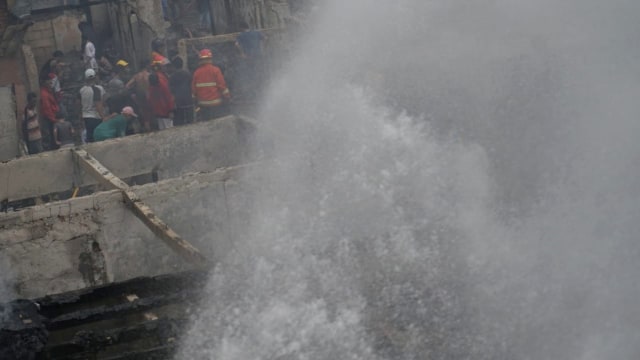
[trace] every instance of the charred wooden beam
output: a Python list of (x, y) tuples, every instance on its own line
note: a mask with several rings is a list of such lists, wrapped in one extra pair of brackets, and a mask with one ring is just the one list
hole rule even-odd
[(0, 359), (34, 359), (37, 354), (43, 349), (47, 341), (49, 334), (44, 325), (43, 319), (38, 312), (37, 303), (26, 300), (17, 300), (10, 303), (0, 305)]
[(8, 308), (16, 315), (13, 323), (7, 322), (0, 329), (13, 331), (13, 333), (0, 332), (0, 354), (12, 355), (0, 358), (23, 359), (78, 359), (165, 359), (172, 358), (194, 312), (198, 310), (208, 276), (207, 271), (190, 271), (153, 277), (137, 278), (124, 282), (49, 296), (31, 301), (22, 300), (8, 304), (0, 304), (0, 310)]

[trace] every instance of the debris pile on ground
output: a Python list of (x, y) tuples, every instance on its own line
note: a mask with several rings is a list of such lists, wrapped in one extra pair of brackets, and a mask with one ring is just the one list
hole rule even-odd
[(178, 340), (198, 303), (199, 289), (203, 289), (207, 276), (206, 272), (189, 272), (148, 278), (140, 278), (120, 283), (51, 296), (31, 301), (19, 300), (0, 306), (4, 315), (0, 327), (0, 358), (5, 359), (166, 359), (172, 356), (178, 344)]

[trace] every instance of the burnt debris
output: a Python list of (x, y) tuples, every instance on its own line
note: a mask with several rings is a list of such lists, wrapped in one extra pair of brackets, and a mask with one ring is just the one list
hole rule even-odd
[(139, 278), (119, 283), (60, 294), (33, 300), (19, 300), (0, 306), (2, 316), (0, 324), (0, 359), (171, 359), (190, 317), (198, 309), (199, 289), (203, 289), (207, 278), (206, 271), (193, 271), (148, 278)]

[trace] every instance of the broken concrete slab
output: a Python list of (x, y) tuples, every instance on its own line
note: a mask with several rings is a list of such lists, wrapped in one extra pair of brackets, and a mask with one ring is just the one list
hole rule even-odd
[[(98, 193), (88, 196), (36, 206), (20, 211), (0, 214), (0, 250), (13, 270), (16, 297), (31, 298), (85, 288), (91, 286), (126, 280), (142, 276), (154, 276), (182, 271), (193, 268), (166, 246), (126, 208), (119, 190)], [(212, 173), (191, 174), (155, 183), (132, 187), (140, 198), (151, 206), (158, 215), (214, 262), (219, 261), (233, 249), (234, 237), (242, 233), (235, 218), (239, 218), (248, 206), (242, 183), (231, 179), (233, 173), (242, 170), (220, 170)]]

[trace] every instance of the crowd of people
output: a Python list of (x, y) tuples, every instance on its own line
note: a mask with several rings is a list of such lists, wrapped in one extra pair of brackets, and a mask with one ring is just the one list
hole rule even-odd
[[(41, 84), (39, 94), (29, 92), (23, 119), (23, 135), (29, 154), (73, 146), (77, 143), (89, 143), (132, 134), (166, 129), (174, 126), (213, 119), (229, 114), (231, 94), (221, 69), (213, 63), (214, 53), (209, 49), (201, 49), (198, 53), (198, 65), (193, 74), (184, 68), (184, 59), (177, 55), (169, 58), (166, 53), (163, 39), (152, 41), (150, 59), (141, 61), (137, 73), (132, 74), (127, 60), (117, 60), (113, 66), (104, 56), (96, 61), (96, 47), (92, 41), (85, 39), (83, 43), (84, 84), (76, 96), (82, 118), (78, 128), (81, 132), (76, 136), (75, 129), (68, 120), (61, 83), (62, 73), (70, 70), (63, 60), (64, 54), (58, 50), (43, 66), (40, 73)], [(242, 58), (254, 59), (261, 50), (257, 50), (264, 38), (262, 34), (245, 28), (236, 43)], [(256, 62), (249, 62), (253, 68)]]

